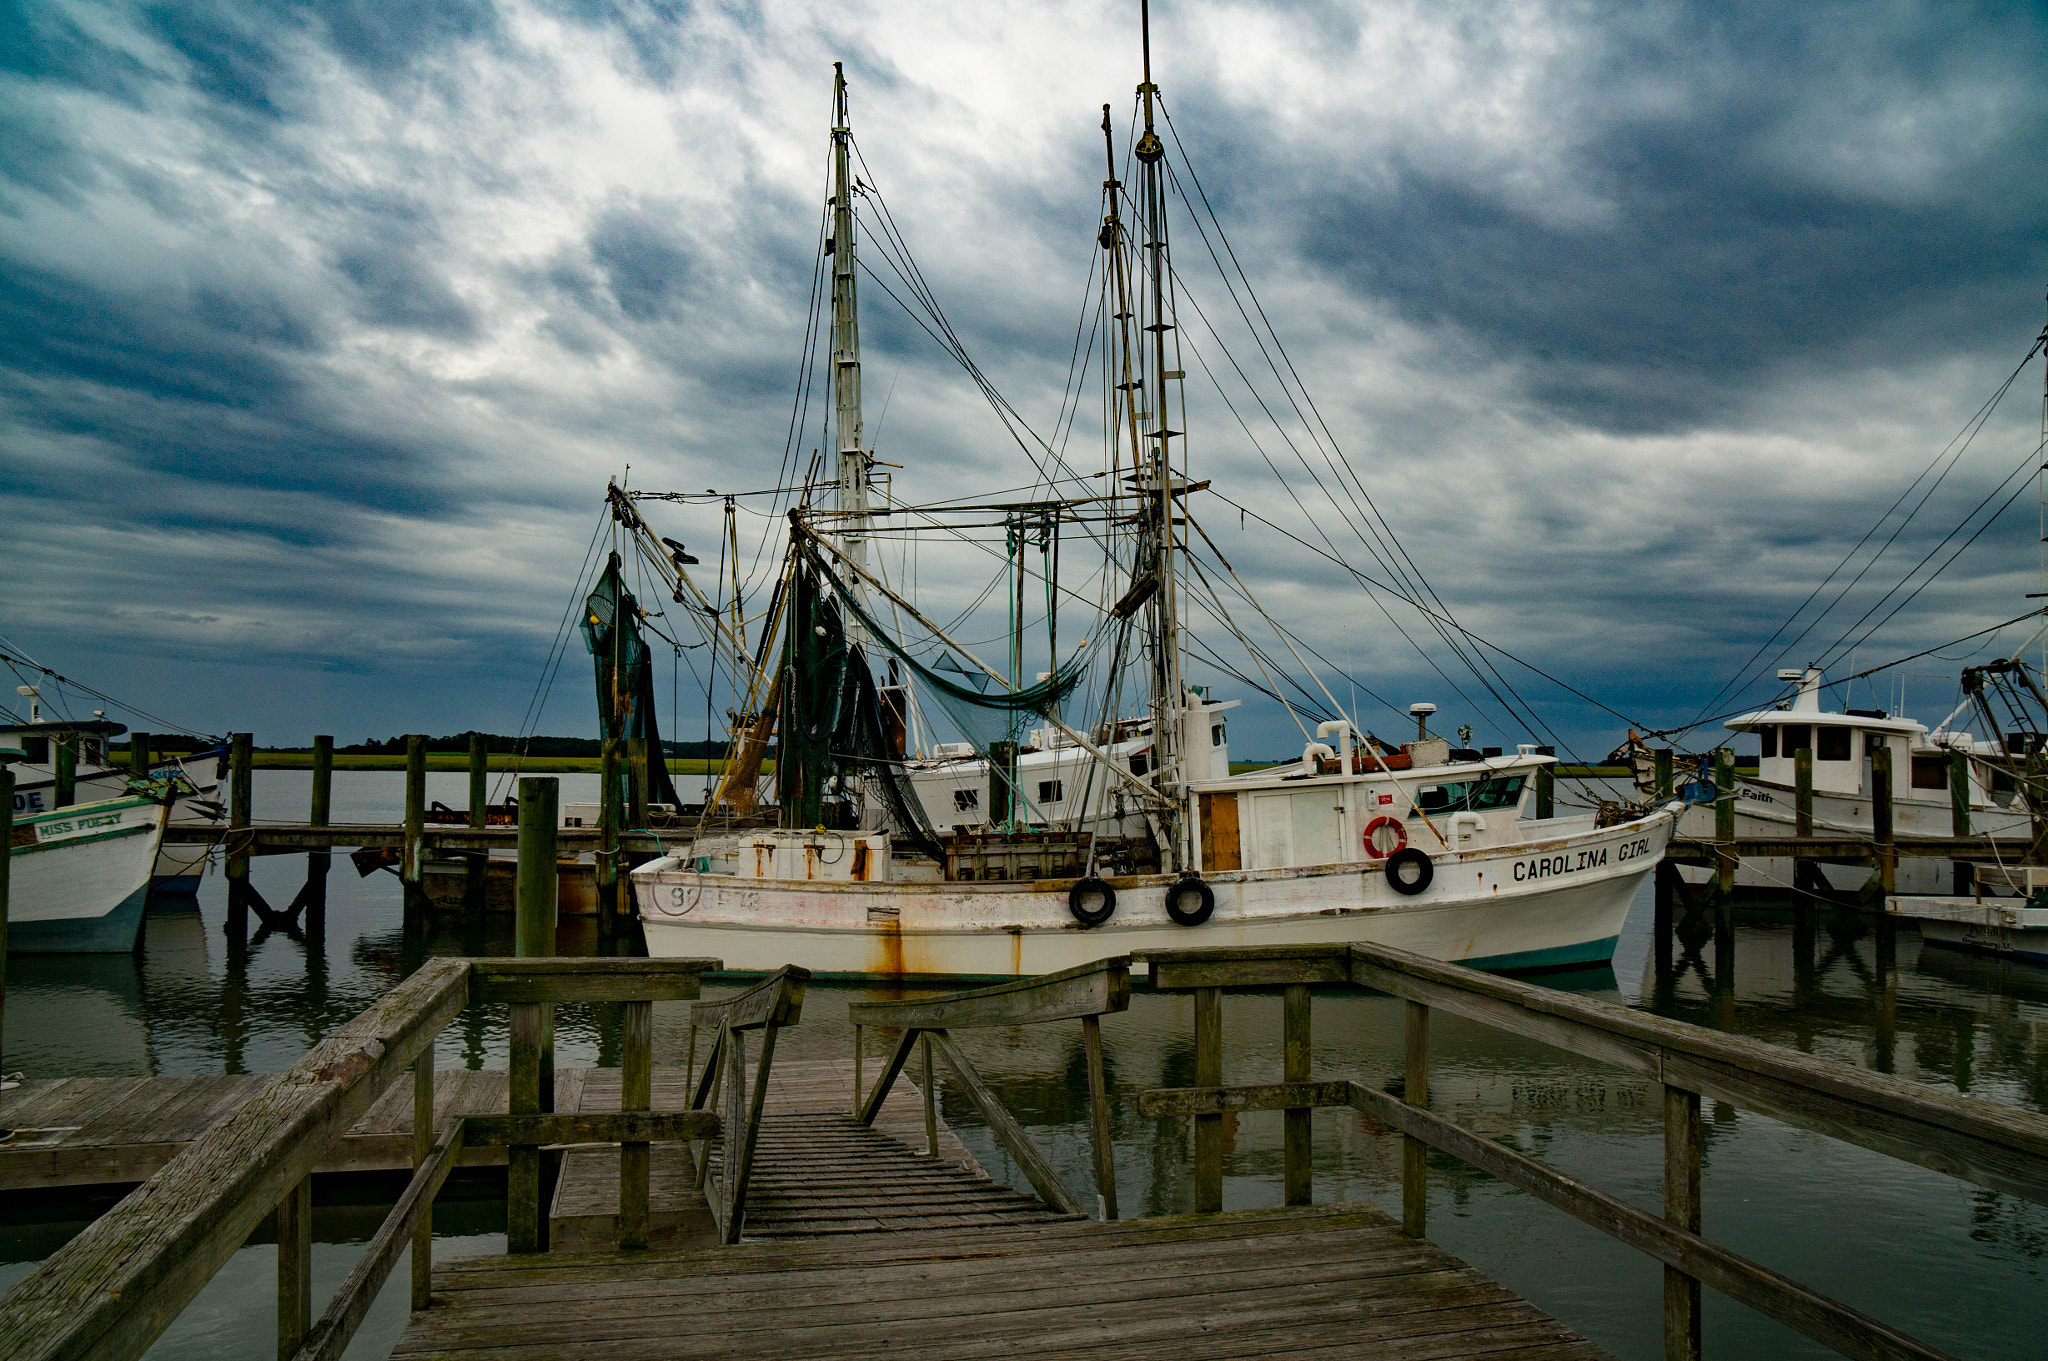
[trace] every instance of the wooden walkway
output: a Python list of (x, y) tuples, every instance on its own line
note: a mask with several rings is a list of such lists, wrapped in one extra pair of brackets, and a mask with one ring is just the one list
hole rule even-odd
[(914, 1356), (931, 1361), (1059, 1355), (1133, 1361), (1234, 1357), (1517, 1358), (1588, 1361), (1606, 1356), (1582, 1337), (1369, 1206), (1335, 1206), (1098, 1223), (1065, 1222), (779, 1241), (677, 1251), (465, 1259), (435, 1268), (431, 1308), (414, 1313), (393, 1358), (475, 1357), (498, 1361)]
[[(777, 1239), (1065, 1221), (1039, 1200), (992, 1180), (942, 1119), (938, 1123), (938, 1158), (926, 1155), (921, 1091), (906, 1079), (893, 1088), (873, 1127), (860, 1127), (847, 1112), (853, 1094), (851, 1061), (780, 1061), (772, 1073), (748, 1196), (745, 1237)], [(619, 1154), (616, 1145), (582, 1147), (566, 1153), (550, 1218), (550, 1246), (557, 1251), (610, 1251), (615, 1241)], [(666, 1143), (651, 1150), (649, 1243), (659, 1248), (712, 1244), (712, 1218), (697, 1183), (688, 1148)], [(619, 1070), (590, 1070), (578, 1092), (579, 1110), (618, 1109)], [(688, 1103), (683, 1071), (656, 1069), (652, 1104), (656, 1110), (684, 1109)]]

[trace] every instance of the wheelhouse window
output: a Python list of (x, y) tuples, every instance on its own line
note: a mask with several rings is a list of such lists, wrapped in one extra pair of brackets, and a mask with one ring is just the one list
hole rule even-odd
[(1845, 727), (1823, 726), (1818, 729), (1815, 751), (1816, 759), (1826, 761), (1847, 761), (1851, 759), (1851, 730)]
[(1766, 759), (1775, 758), (1778, 754), (1778, 731), (1776, 725), (1767, 725), (1758, 729), (1760, 744), (1760, 757)]
[(1811, 746), (1811, 730), (1808, 724), (1788, 724), (1781, 727), (1779, 735), (1780, 754), (1787, 757), (1795, 756), (1797, 751)]
[(979, 811), (979, 790), (974, 788), (961, 788), (953, 790), (953, 800), (956, 811)]
[(1465, 811), (1488, 811), (1514, 807), (1520, 800), (1526, 776), (1514, 775), (1424, 787), (1418, 794), (1418, 808), (1426, 813)]
[(1147, 774), (1150, 768), (1147, 753), (1140, 752), (1132, 755), (1129, 762), (1131, 773), (1135, 776), (1143, 776)]
[(1226, 728), (1224, 724), (1212, 724), (1211, 733), (1212, 747), (1222, 747), (1225, 743)]
[(1945, 790), (1949, 787), (1949, 760), (1944, 756), (1925, 756), (1917, 755), (1912, 758), (1911, 786), (1916, 789)]
[(1061, 801), (1063, 797), (1063, 782), (1058, 780), (1038, 781), (1038, 802), (1042, 804), (1049, 804)]

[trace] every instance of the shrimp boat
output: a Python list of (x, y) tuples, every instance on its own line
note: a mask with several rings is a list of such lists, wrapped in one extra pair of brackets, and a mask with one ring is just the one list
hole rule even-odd
[[(168, 782), (137, 780), (119, 795), (31, 813), (14, 818), (8, 851), (9, 896), (5, 940), (6, 953), (117, 953), (133, 950), (139, 941), (152, 871), (174, 796)], [(0, 764), (17, 765), (29, 754), (14, 738), (0, 737)]]
[[(729, 713), (732, 757), (693, 842), (630, 872), (651, 956), (716, 956), (741, 973), (800, 963), (819, 974), (870, 977), (1004, 977), (1045, 973), (1131, 949), (1374, 941), (1489, 969), (1584, 966), (1609, 961), (1636, 890), (1663, 854), (1682, 804), (1532, 818), (1536, 776), (1556, 760), (1530, 744), (1489, 756), (1428, 734), (1426, 711), (1411, 742), (1380, 742), (1349, 716), (1318, 721), (1298, 761), (1231, 774), (1223, 701), (1189, 679), (1192, 604), (1223, 621), (1216, 581), (1251, 598), (1200, 522), (1206, 489), (1186, 468), (1183, 372), (1168, 251), (1167, 182), (1147, 36), (1135, 196), (1120, 181), (1108, 105), (1102, 123), (1109, 169), (1099, 236), (1106, 466), (1088, 495), (1054, 495), (1050, 476), (1032, 498), (920, 506), (897, 501), (862, 430), (856, 272), (856, 200), (879, 192), (851, 175), (845, 75), (835, 74), (829, 234), (819, 268), (830, 272), (830, 352), (837, 472), (789, 510), (784, 569), (753, 641), (735, 580), (729, 604), (715, 603), (685, 570), (698, 559), (646, 526), (637, 498), (685, 494), (609, 492), (613, 516), (745, 690)], [(998, 664), (980, 657), (889, 563), (913, 527), (947, 548), (970, 540), (1002, 544), (1010, 603), (1009, 655)], [(589, 612), (601, 676), (645, 651), (632, 630), (652, 613), (625, 593), (616, 550)], [(1059, 575), (1061, 537), (1099, 551), (1099, 568), (1079, 586)], [(773, 826), (759, 778), (774, 742)], [(644, 686), (616, 668), (608, 693), (626, 697)], [(969, 740), (933, 742), (941, 714)], [(858, 220), (890, 232), (886, 212)]]

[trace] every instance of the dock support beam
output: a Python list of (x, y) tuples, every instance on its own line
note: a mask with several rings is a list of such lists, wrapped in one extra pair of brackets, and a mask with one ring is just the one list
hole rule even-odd
[[(546, 957), (555, 954), (557, 902), (556, 834), (559, 781), (552, 777), (521, 777), (518, 788), (519, 816), (518, 864), (515, 905), (516, 954), (520, 957)], [(553, 1020), (551, 1003), (524, 1003), (511, 1005), (510, 1113), (514, 1114), (551, 1113), (554, 1107)], [(508, 1251), (520, 1254), (546, 1250), (551, 1177), (545, 1175), (542, 1150), (536, 1145), (514, 1145), (508, 1149), (507, 1218)]]
[[(1699, 1094), (1667, 1086), (1664, 1091), (1664, 1166), (1665, 1220), (1695, 1235), (1701, 1230), (1701, 1130)], [(1698, 1361), (1701, 1356), (1701, 1282), (1679, 1269), (1667, 1266), (1664, 1271), (1664, 1355), (1667, 1361)]]
[(1545, 765), (1538, 768), (1536, 773), (1535, 816), (1536, 820), (1547, 820), (1555, 817), (1555, 773), (1553, 765)]
[(1671, 749), (1666, 748), (1653, 751), (1655, 790), (1655, 797), (1660, 801), (1668, 800), (1673, 797), (1673, 753)]
[(311, 1235), (311, 1178), (309, 1174), (287, 1191), (276, 1207), (275, 1220), (277, 1255), (277, 1355), (280, 1361), (291, 1361), (312, 1326)]
[(1099, 1218), (1105, 1222), (1115, 1221), (1119, 1216), (1114, 1170), (1109, 1098), (1098, 1017), (1090, 1015), (1082, 1018), (1085, 1054), (1089, 1077), (1094, 1170), (1096, 1176)]
[(597, 905), (600, 928), (609, 932), (620, 913), (618, 841), (622, 823), (619, 739), (606, 737), (601, 742), (600, 763), (599, 822), (600, 844), (594, 856)]
[(147, 776), (151, 763), (150, 756), (151, 734), (137, 731), (130, 734), (129, 767), (132, 778), (143, 778)]
[[(1893, 809), (1893, 761), (1889, 741), (1872, 749), (1871, 755), (1871, 804), (1880, 893), (1888, 898), (1895, 890), (1896, 856), (1894, 844)], [(1885, 911), (1885, 904), (1881, 901), (1877, 906), (1879, 911)]]
[[(314, 826), (330, 826), (334, 738), (330, 735), (315, 735), (313, 747), (309, 807), (309, 823)], [(310, 851), (307, 856), (306, 929), (315, 934), (324, 933), (327, 879), (331, 867), (332, 849), (328, 847)]]
[(53, 744), (54, 790), (54, 806), (59, 808), (72, 806), (76, 801), (76, 777), (79, 742), (78, 733), (67, 733), (57, 737)]
[(423, 925), (426, 904), (423, 886), (426, 736), (414, 733), (406, 737), (406, 772), (403, 832), (400, 855), (400, 876), (403, 887), (403, 915), (408, 931)]
[[(11, 855), (0, 858), (0, 1074), (5, 1074), (4, 1019)], [(0, 762), (0, 844), (11, 847), (12, 837), (14, 774), (8, 763)]]
[[(1202, 1214), (1222, 1210), (1222, 1168), (1223, 1134), (1221, 1115), (1199, 1115), (1195, 1117), (1195, 1211)], [(1195, 989), (1195, 1086), (1221, 1087), (1222, 1083), (1221, 989), (1215, 986)]]
[[(484, 829), (488, 823), (489, 781), (487, 744), (483, 734), (471, 733), (469, 765), (468, 822), (472, 829)], [(464, 892), (464, 911), (470, 922), (480, 921), (486, 909), (488, 853), (478, 852), (469, 854), (466, 862)]]
[[(1283, 1167), (1284, 1203), (1290, 1206), (1313, 1204), (1313, 1176), (1312, 1109), (1305, 1106), (1285, 1111), (1283, 1135)], [(1285, 988), (1283, 1022), (1283, 1082), (1306, 1083), (1311, 1079), (1311, 990), (1307, 984), (1290, 984)]]
[[(1403, 1100), (1410, 1106), (1426, 1109), (1428, 1105), (1429, 1057), (1429, 1008), (1424, 1004), (1411, 1001), (1405, 1003)], [(1415, 1238), (1425, 1237), (1427, 1226), (1427, 1146), (1416, 1136), (1402, 1135), (1402, 1219), (1404, 1232)]]
[(253, 839), (249, 832), (252, 810), (252, 734), (241, 732), (230, 734), (229, 825), (225, 873), (228, 883), (228, 905), (227, 934), (232, 942), (245, 942), (247, 935), (249, 849)]
[(1734, 952), (1733, 905), (1737, 867), (1734, 763), (1732, 749), (1722, 748), (1714, 752), (1715, 816), (1715, 835), (1719, 843), (1716, 866), (1718, 891), (1715, 904), (1716, 972), (1730, 969)]

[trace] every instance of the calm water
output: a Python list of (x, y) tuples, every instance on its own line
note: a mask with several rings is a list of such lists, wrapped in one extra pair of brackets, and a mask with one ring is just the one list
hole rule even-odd
[[(404, 937), (395, 878), (381, 872), (361, 881), (341, 858), (332, 874), (324, 940), (277, 930), (230, 949), (220, 879), (209, 876), (196, 912), (153, 916), (138, 957), (16, 957), (9, 962), (5, 1068), (39, 1076), (278, 1071), (432, 954), (512, 953), (510, 921)], [(1706, 1110), (1705, 1228), (1711, 1238), (1962, 1356), (2039, 1357), (2048, 1329), (2048, 1211), (1720, 1105)], [(2038, 1112), (2048, 1111), (2048, 970), (1932, 949), (1901, 933), (1889, 968), (1864, 923), (1822, 916), (1810, 932), (1751, 913), (1739, 928), (1732, 994), (1716, 991), (1710, 945), (1660, 980), (1651, 961), (1647, 889), (1633, 911), (1613, 966), (1538, 981)], [(1441, 1015), (1432, 1023), (1434, 1108), (1654, 1213), (1661, 1207), (1661, 1111), (1651, 1083)], [(1656, 1265), (1526, 1196), (1446, 1160), (1432, 1162), (1432, 1238), (1624, 1358), (1660, 1356), (1661, 1273)], [(1140, 1120), (1131, 1094), (1192, 1080), (1192, 1002), (1140, 992), (1127, 1013), (1104, 1021), (1123, 1214), (1190, 1209), (1191, 1136), (1185, 1122)], [(975, 1061), (1077, 1189), (1090, 1183), (1079, 1026), (1053, 1026), (967, 1036)], [(274, 1348), (273, 1248), (255, 1244), (238, 1254), (151, 1353), (207, 1361), (269, 1358)], [(1400, 1005), (1390, 999), (1347, 993), (1315, 1001), (1316, 1073), (1386, 1084), (1400, 1071)], [(1316, 1113), (1317, 1198), (1399, 1205), (1399, 1142), (1348, 1112)], [(1280, 998), (1251, 994), (1225, 1001), (1226, 1082), (1278, 1080)], [(1227, 1207), (1271, 1206), (1280, 1200), (1279, 1115), (1247, 1116), (1235, 1127), (1225, 1169)], [(0, 1288), (12, 1283), (83, 1225), (88, 1207), (40, 1205), (0, 1226)], [(1708, 1291), (1706, 1345), (1718, 1356), (1814, 1356), (1827, 1354)], [(780, 1052), (796, 1056), (847, 1054), (846, 1001), (875, 994), (854, 986), (818, 984)], [(316, 1213), (318, 1288), (337, 1284), (382, 1214), (379, 1205), (325, 1203)], [(484, 1191), (437, 1211), (437, 1256), (502, 1251), (502, 1207)], [(444, 1033), (438, 1061), (445, 1067), (502, 1067), (506, 1050), (504, 1010), (476, 1008)], [(564, 1065), (617, 1063), (617, 1016), (612, 1008), (562, 1008), (557, 1060)], [(402, 775), (348, 772), (335, 775), (336, 819), (396, 819)], [(403, 1266), (350, 1353), (382, 1357), (403, 1325)], [(296, 772), (258, 772), (258, 817), (302, 817), (308, 777)], [(946, 1115), (990, 1170), (1023, 1184), (963, 1101), (946, 1091)], [(289, 902), (304, 873), (301, 856), (258, 858), (253, 881), (274, 904)], [(687, 1040), (682, 1007), (657, 1007), (657, 1062), (680, 1062)], [(559, 935), (563, 954), (618, 949), (572, 918)], [(429, 797), (461, 805), (466, 776), (429, 776)], [(595, 797), (594, 777), (563, 776), (563, 800)]]

